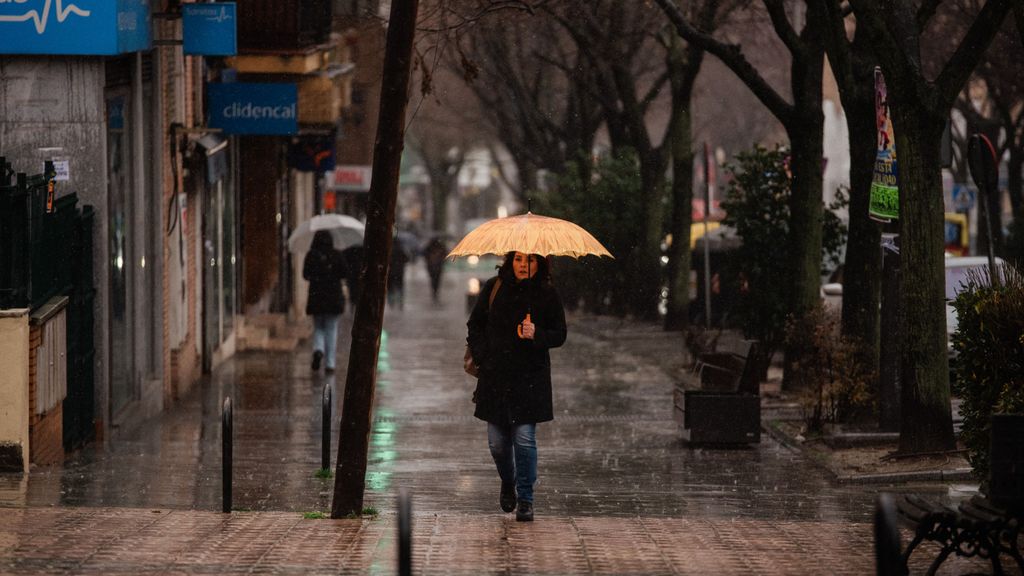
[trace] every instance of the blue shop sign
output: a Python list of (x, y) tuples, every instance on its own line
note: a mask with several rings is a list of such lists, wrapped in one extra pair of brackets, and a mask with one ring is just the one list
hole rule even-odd
[(152, 44), (149, 0), (0, 0), (0, 53), (7, 54), (88, 55), (112, 55), (151, 49)]
[(237, 55), (237, 19), (235, 2), (216, 2), (200, 4), (183, 4), (183, 52), (188, 55), (221, 56)]
[(214, 128), (219, 128), (226, 134), (261, 135), (281, 135), (294, 134), (298, 131), (297, 112), (297, 86), (293, 84), (271, 83), (222, 83), (207, 85), (209, 118), (208, 125)]

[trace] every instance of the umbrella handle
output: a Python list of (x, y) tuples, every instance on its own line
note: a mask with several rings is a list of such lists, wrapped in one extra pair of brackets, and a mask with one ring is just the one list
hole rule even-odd
[[(522, 323), (521, 322), (518, 326), (517, 324), (517, 329), (518, 337), (522, 339), (524, 338), (523, 333)], [(531, 314), (527, 313), (525, 317), (524, 322), (530, 322), (531, 320)]]

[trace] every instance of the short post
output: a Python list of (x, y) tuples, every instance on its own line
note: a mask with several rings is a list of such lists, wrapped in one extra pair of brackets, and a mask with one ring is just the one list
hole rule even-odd
[(232, 488), (233, 428), (232, 404), (230, 397), (226, 397), (223, 404), (222, 419), (222, 513), (230, 513), (232, 508)]
[(324, 388), (322, 402), (322, 447), (321, 470), (330, 470), (331, 427), (332, 419), (332, 394), (330, 382), (326, 382)]
[(906, 573), (902, 558), (900, 539), (896, 518), (896, 508), (891, 494), (882, 493), (879, 497), (877, 502), (874, 520), (874, 529), (876, 560), (876, 575), (881, 576), (901, 576)]
[(398, 523), (399, 536), (398, 541), (398, 572), (400, 576), (410, 576), (412, 573), (412, 557), (411, 534), (412, 527), (411, 508), (411, 498), (406, 487), (399, 490), (398, 503), (399, 510)]

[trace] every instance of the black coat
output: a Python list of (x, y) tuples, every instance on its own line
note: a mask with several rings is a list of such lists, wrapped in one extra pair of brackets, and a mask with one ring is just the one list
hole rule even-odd
[[(505, 425), (545, 422), (553, 419), (552, 393), (549, 349), (562, 346), (567, 334), (563, 305), (554, 287), (530, 280), (516, 282), (512, 274), (502, 275), (502, 282), (488, 311), (489, 296), (497, 276), (485, 282), (468, 322), (468, 342), (475, 362), (480, 367), (475, 416), (490, 423)], [(536, 328), (534, 340), (518, 338), (517, 327), (529, 309)]]
[(330, 315), (343, 314), (345, 307), (345, 300), (341, 282), (348, 274), (345, 258), (329, 244), (325, 245), (314, 243), (304, 260), (303, 277), (309, 281), (309, 289), (306, 307), (306, 313), (310, 315)]

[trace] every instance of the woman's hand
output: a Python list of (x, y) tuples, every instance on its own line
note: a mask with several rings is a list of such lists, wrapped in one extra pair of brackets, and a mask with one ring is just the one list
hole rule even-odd
[(534, 339), (535, 333), (535, 326), (532, 322), (529, 314), (527, 314), (522, 323), (520, 323), (518, 332), (520, 337), (524, 339)]

